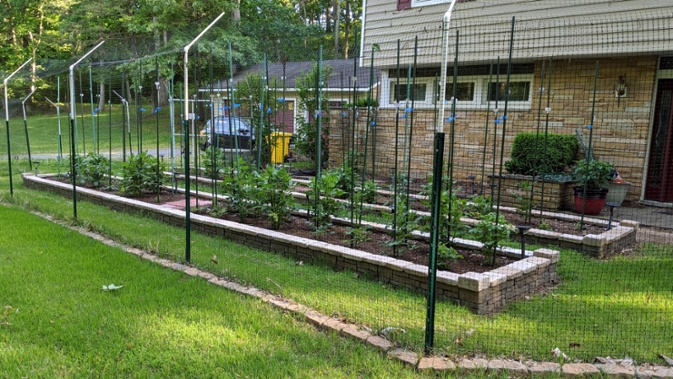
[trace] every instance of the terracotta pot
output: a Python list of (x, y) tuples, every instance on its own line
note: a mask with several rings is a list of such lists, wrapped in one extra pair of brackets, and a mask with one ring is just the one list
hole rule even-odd
[(595, 189), (587, 188), (586, 193), (584, 193), (584, 187), (574, 187), (575, 199), (575, 208), (576, 212), (581, 214), (583, 205), (584, 205), (584, 215), (599, 215), (605, 204), (608, 191), (608, 189)]

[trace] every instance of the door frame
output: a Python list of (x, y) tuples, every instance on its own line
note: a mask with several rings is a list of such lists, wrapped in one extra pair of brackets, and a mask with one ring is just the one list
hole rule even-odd
[[(658, 70), (656, 76), (653, 90), (652, 103), (647, 143), (647, 147), (643, 170), (643, 180), (640, 197), (641, 201), (660, 204), (669, 203), (673, 203), (673, 198), (669, 201), (661, 202), (663, 201), (658, 200), (662, 198), (661, 193), (656, 200), (646, 199), (646, 195), (648, 190), (648, 186), (650, 170), (650, 160), (652, 152), (652, 142), (655, 137), (654, 133), (657, 111), (657, 104), (659, 100), (659, 95), (662, 80), (668, 81), (667, 86), (673, 85), (673, 69), (667, 70)], [(673, 156), (673, 136), (670, 136), (668, 151)], [(668, 133), (673, 133), (673, 121), (671, 127)], [(672, 182), (667, 184), (673, 184)]]

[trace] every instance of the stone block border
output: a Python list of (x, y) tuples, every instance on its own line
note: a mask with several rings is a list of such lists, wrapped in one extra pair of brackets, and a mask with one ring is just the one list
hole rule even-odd
[[(369, 278), (401, 288), (423, 293), (427, 292), (427, 267), (390, 257), (372, 254), (358, 250), (309, 239), (297, 237), (274, 231), (201, 215), (191, 214), (192, 230), (220, 238), (224, 238), (306, 262), (321, 263), (339, 270), (351, 270)], [(491, 314), (504, 308), (507, 304), (530, 295), (547, 286), (554, 284), (557, 280), (556, 270), (560, 252), (547, 249), (537, 249), (530, 257), (485, 273), (473, 273), (457, 274), (445, 271), (437, 271), (436, 295), (438, 299), (450, 300), (469, 309), (476, 314)], [(184, 228), (186, 212), (85, 188), (77, 187), (78, 199), (92, 202), (118, 211), (144, 213), (168, 224)], [(23, 174), (24, 185), (29, 188), (49, 191), (69, 197), (73, 194), (71, 185), (52, 180), (44, 175)]]
[[(594, 377), (648, 379), (673, 379), (673, 367), (669, 367), (647, 364), (636, 366), (612, 363), (567, 363), (527, 361), (523, 362), (506, 359), (495, 359), (451, 357), (423, 356), (415, 352), (399, 348), (382, 336), (374, 334), (368, 329), (327, 316), (291, 300), (267, 293), (254, 287), (248, 287), (199, 269), (170, 261), (106, 238), (98, 234), (62, 223), (58, 224), (77, 231), (102, 243), (122, 249), (143, 259), (176, 271), (182, 271), (187, 275), (200, 278), (212, 284), (249, 296), (255, 297), (279, 309), (290, 313), (323, 330), (336, 332), (347, 338), (353, 338), (385, 354), (389, 357), (410, 366), (419, 371), (450, 372), (467, 375), (474, 372), (489, 373), (494, 375), (521, 378), (543, 378), (558, 377), (575, 378)], [(49, 216), (39, 215), (53, 221)]]

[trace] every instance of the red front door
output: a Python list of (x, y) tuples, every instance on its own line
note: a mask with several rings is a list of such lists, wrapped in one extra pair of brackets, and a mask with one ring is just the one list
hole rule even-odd
[(645, 200), (649, 200), (661, 202), (673, 202), (673, 79), (659, 80), (654, 116), (647, 175), (647, 180), (645, 190)]

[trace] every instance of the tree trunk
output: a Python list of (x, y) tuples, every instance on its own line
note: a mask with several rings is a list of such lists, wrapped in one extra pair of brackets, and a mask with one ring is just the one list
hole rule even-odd
[(105, 110), (106, 98), (105, 94), (106, 90), (105, 82), (102, 79), (99, 84), (99, 96), (98, 105), (99, 113), (103, 112)]
[(240, 5), (240, 0), (236, 0), (234, 8), (232, 12), (232, 19), (233, 23), (239, 23), (241, 18)]
[(339, 54), (340, 20), (340, 0), (335, 0), (334, 3), (334, 59), (339, 59)]
[(345, 19), (345, 29), (344, 31), (345, 35), (344, 44), (345, 42), (344, 51), (344, 58), (347, 59), (349, 58), (349, 41), (350, 35), (349, 37), (350, 31), (350, 4), (347, 0), (346, 4)]
[(130, 79), (126, 79), (126, 99), (130, 106), (131, 103), (134, 103), (133, 100), (131, 89), (131, 84), (129, 80)]

